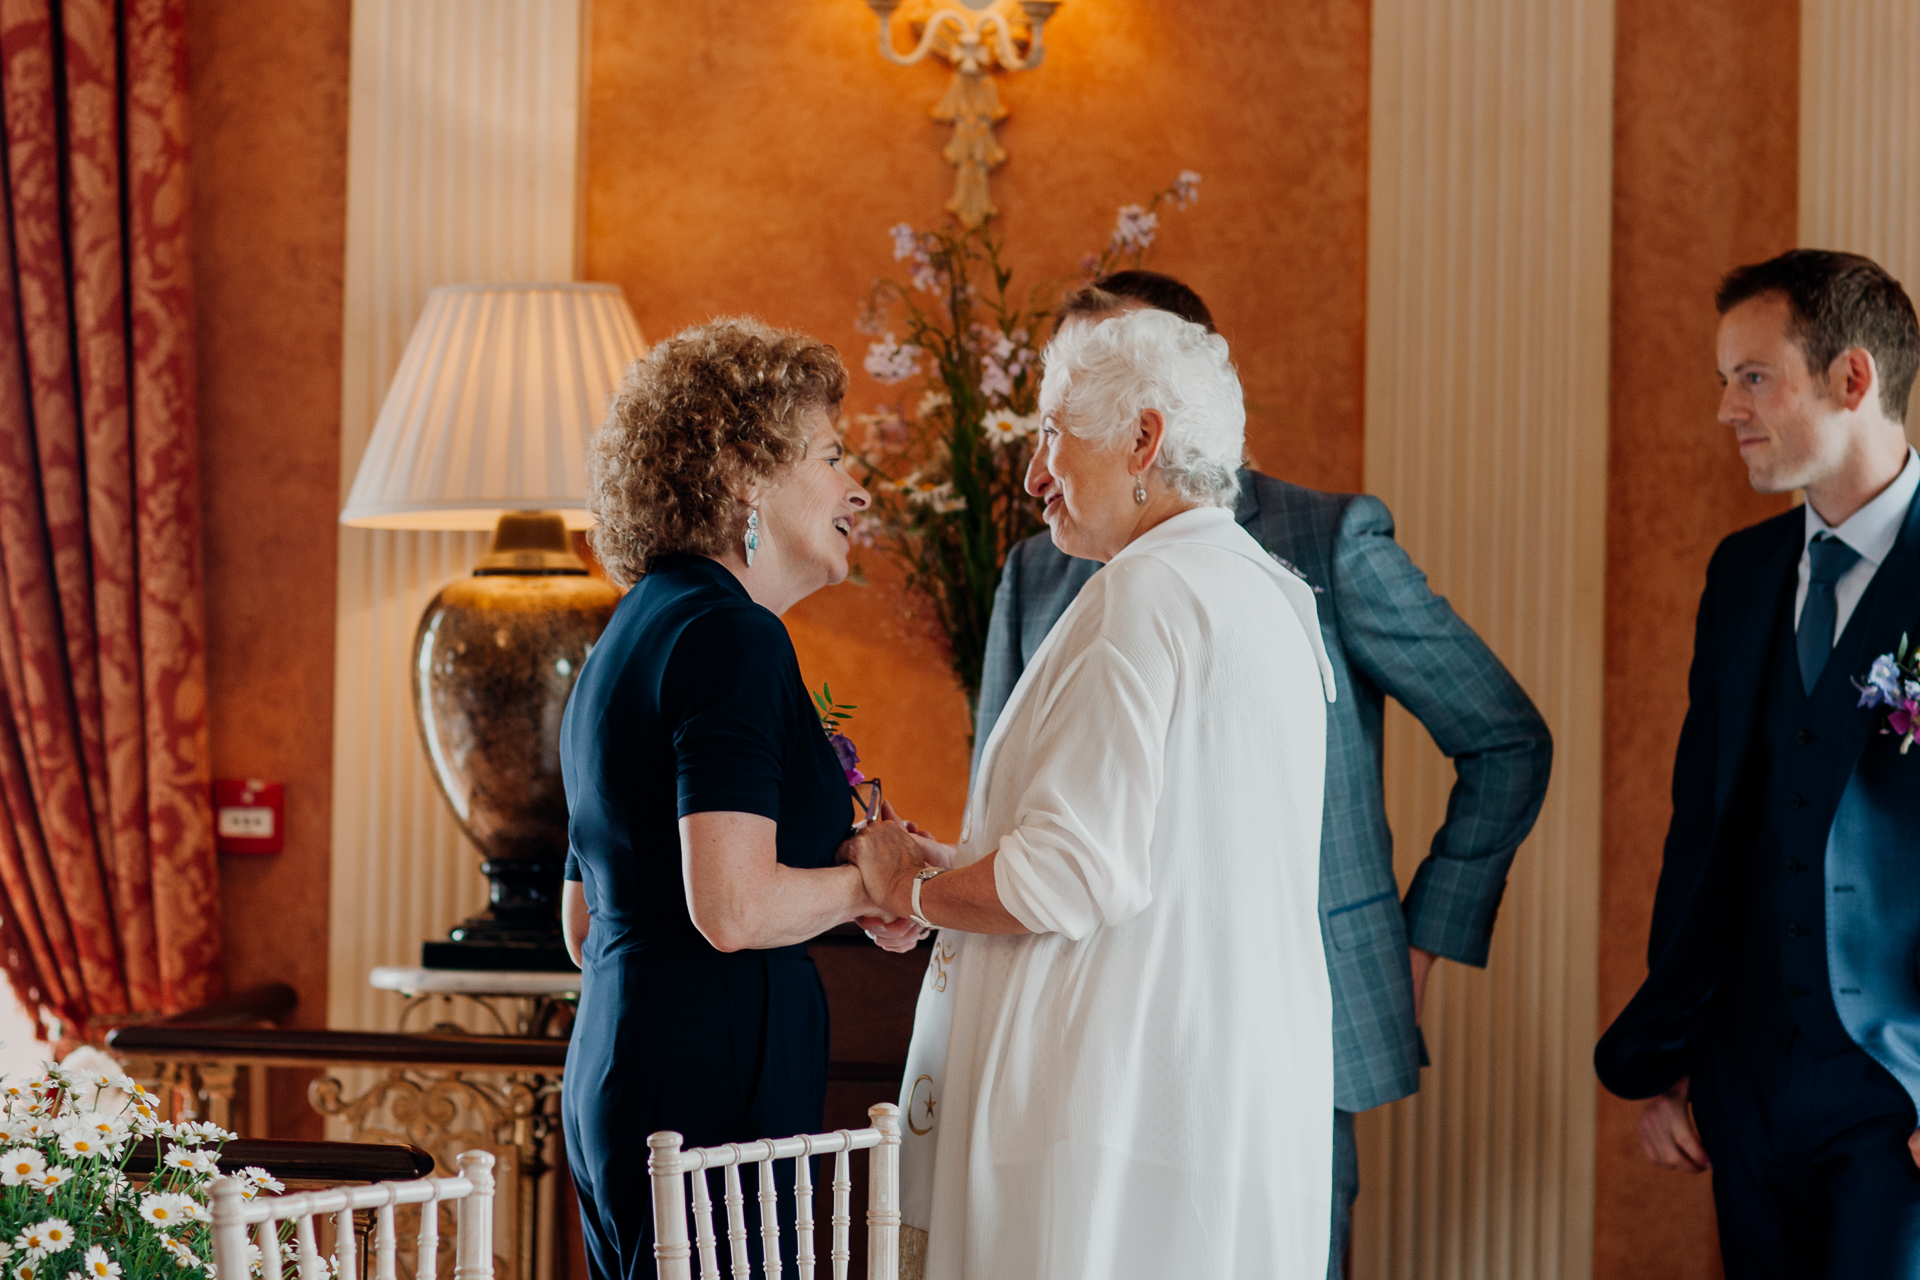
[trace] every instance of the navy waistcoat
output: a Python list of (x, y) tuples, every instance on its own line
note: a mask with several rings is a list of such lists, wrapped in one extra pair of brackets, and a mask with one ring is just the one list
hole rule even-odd
[(1748, 773), (1756, 790), (1747, 798), (1753, 815), (1745, 856), (1735, 860), (1733, 942), (1722, 988), (1722, 1013), (1732, 1015), (1735, 1033), (1785, 1048), (1796, 1030), (1822, 1058), (1853, 1047), (1833, 1003), (1828, 970), (1824, 863), (1830, 811), (1812, 800), (1842, 738), (1841, 718), (1857, 714), (1848, 694), (1844, 661), (1830, 659), (1810, 697), (1804, 690), (1796, 652), (1792, 590), (1786, 591), (1778, 612)]

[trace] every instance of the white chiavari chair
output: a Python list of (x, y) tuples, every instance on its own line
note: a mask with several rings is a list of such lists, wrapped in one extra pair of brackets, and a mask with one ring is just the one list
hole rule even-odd
[(276, 1197), (244, 1198), (246, 1184), (235, 1178), (220, 1177), (211, 1184), (211, 1215), (215, 1257), (215, 1280), (249, 1280), (247, 1227), (254, 1224), (263, 1280), (283, 1280), (279, 1227), (285, 1221), (295, 1222), (296, 1280), (328, 1280), (328, 1266), (316, 1243), (314, 1217), (329, 1214), (335, 1219), (335, 1280), (357, 1280), (358, 1262), (354, 1211), (374, 1210), (373, 1280), (398, 1280), (395, 1210), (398, 1205), (421, 1204), (415, 1273), (417, 1280), (434, 1280), (438, 1273), (439, 1239), (438, 1204), (457, 1201), (454, 1280), (493, 1280), (494, 1262), (492, 1231), (493, 1153), (475, 1150), (458, 1156), (459, 1176), (326, 1189)]
[[(871, 1127), (682, 1151), (680, 1133), (654, 1133), (648, 1139), (654, 1210), (656, 1267), (659, 1280), (694, 1280), (693, 1251), (699, 1249), (700, 1280), (720, 1280), (721, 1272), (707, 1170), (723, 1169), (728, 1251), (732, 1280), (751, 1280), (741, 1167), (758, 1165), (757, 1193), (762, 1239), (762, 1275), (771, 1280), (781, 1276), (775, 1166), (777, 1160), (795, 1160), (796, 1239), (798, 1280), (816, 1280), (816, 1233), (812, 1157), (832, 1155), (829, 1280), (847, 1280), (850, 1257), (851, 1193), (850, 1152), (870, 1148), (867, 1219), (867, 1280), (897, 1280), (900, 1216), (898, 1186), (900, 1123), (898, 1106), (884, 1102), (869, 1109)], [(689, 1239), (689, 1174), (694, 1237)]]

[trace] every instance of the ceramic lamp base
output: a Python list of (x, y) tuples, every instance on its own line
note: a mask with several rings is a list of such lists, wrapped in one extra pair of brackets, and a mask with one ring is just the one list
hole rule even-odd
[(568, 969), (559, 918), (562, 869), (567, 849), (567, 810), (559, 760), (559, 729), (573, 682), (621, 597), (573, 554), (561, 518), (546, 513), (510, 513), (500, 518), (492, 548), (471, 577), (449, 583), (427, 607), (415, 636), (414, 701), (424, 748), (460, 828), (482, 853), (481, 870), (490, 881), (487, 911), (454, 927), (448, 940), (423, 944), (424, 967), (521, 971)]

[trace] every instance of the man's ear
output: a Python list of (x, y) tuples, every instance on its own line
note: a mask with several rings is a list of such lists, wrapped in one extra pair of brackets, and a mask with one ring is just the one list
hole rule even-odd
[(1870, 396), (1878, 393), (1878, 370), (1871, 353), (1862, 347), (1851, 347), (1839, 354), (1829, 367), (1829, 389), (1834, 398), (1850, 411), (1858, 409)]

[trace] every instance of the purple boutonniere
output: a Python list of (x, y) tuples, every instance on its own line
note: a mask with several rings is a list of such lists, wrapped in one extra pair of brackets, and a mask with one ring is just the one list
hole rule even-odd
[(850, 787), (864, 785), (868, 780), (859, 767), (859, 754), (853, 742), (841, 729), (841, 724), (857, 709), (857, 705), (837, 703), (832, 697), (829, 686), (823, 684), (822, 690), (811, 695), (819, 712), (822, 726), (845, 774)]
[(1860, 708), (1888, 707), (1887, 721), (1881, 732), (1900, 736), (1900, 752), (1905, 755), (1920, 732), (1920, 646), (1910, 645), (1908, 636), (1903, 635), (1897, 652), (1878, 657), (1864, 680), (1856, 679), (1853, 684), (1861, 691)]

